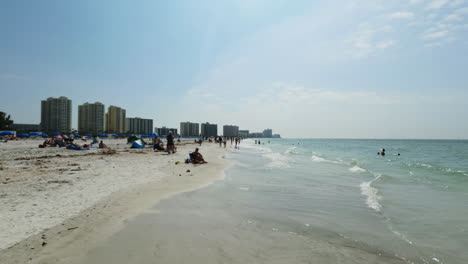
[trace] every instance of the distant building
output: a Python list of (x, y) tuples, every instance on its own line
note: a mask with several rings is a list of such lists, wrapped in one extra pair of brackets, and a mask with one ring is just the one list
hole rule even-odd
[(15, 123), (11, 124), (9, 129), (10, 129), (17, 132), (17, 134), (20, 133), (39, 132), (40, 130), (40, 125), (38, 124), (24, 124)]
[(168, 135), (170, 131), (171, 133), (172, 131), (172, 135), (178, 135), (178, 129), (174, 128), (167, 128), (163, 126), (164, 127), (159, 128), (155, 128), (155, 132), (159, 134), (157, 135), (163, 136)]
[(199, 124), (197, 123), (185, 122), (181, 122), (180, 125), (180, 135), (183, 136), (198, 136), (200, 135), (199, 130)]
[(207, 122), (208, 123), (202, 123), (201, 126), (201, 135), (204, 137), (214, 137), (218, 135), (218, 133), (217, 124), (211, 124)]
[(238, 126), (230, 125), (224, 125), (223, 128), (223, 136), (230, 137), (237, 137), (239, 133), (239, 128)]
[(263, 133), (259, 132), (254, 132), (248, 135), (250, 136), (248, 137), (253, 138), (261, 138), (263, 137)]
[(78, 133), (85, 134), (89, 133), (95, 135), (104, 133), (104, 124), (105, 108), (104, 104), (99, 102), (94, 103), (87, 103), (78, 106)]
[(126, 118), (126, 126), (125, 124), (126, 129), (126, 133), (129, 133), (141, 135), (147, 135), (153, 132), (153, 120), (151, 119), (144, 119), (136, 117), (134, 118)]
[(263, 137), (266, 138), (271, 138), (272, 136), (272, 129), (265, 129), (263, 132)]
[(108, 111), (105, 115), (105, 131), (108, 133), (115, 133), (119, 134), (122, 133), (126, 133), (125, 123), (126, 119), (126, 110), (116, 106), (108, 106)]
[(275, 134), (271, 137), (274, 138), (281, 138), (280, 134)]
[(250, 137), (249, 136), (249, 130), (239, 130), (238, 136), (244, 138)]
[(48, 133), (52, 133), (56, 132), (63, 133), (67, 133), (71, 132), (72, 110), (72, 101), (66, 97), (62, 96), (63, 97), (56, 98), (50, 97), (45, 100), (41, 100), (41, 122), (40, 126), (42, 131)]

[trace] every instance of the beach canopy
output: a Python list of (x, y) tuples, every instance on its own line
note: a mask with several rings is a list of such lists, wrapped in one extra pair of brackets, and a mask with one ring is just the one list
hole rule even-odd
[(142, 149), (146, 148), (145, 147), (145, 145), (141, 139), (137, 140), (136, 140), (132, 142), (132, 144), (131, 148)]
[(98, 137), (108, 137), (108, 134), (99, 134)]
[(84, 134), (84, 136), (91, 137), (93, 135), (89, 133), (86, 134)]
[(121, 137), (125, 137), (127, 135), (125, 134), (120, 134)]
[(81, 136), (77, 133), (73, 133), (73, 134), (75, 137), (79, 137)]
[(117, 134), (113, 134), (112, 137), (118, 137), (118, 135)]
[(27, 137), (30, 135), (27, 133), (22, 133), (17, 136), (19, 137)]
[(44, 137), (48, 137), (48, 135), (47, 134), (43, 134), (40, 136)]
[(14, 135), (14, 132), (8, 131), (2, 131), (4, 132), (0, 132), (0, 135)]
[(60, 133), (56, 132), (51, 134), (53, 135), (51, 136), (55, 136), (62, 135)]
[(41, 133), (39, 132), (30, 132), (29, 135), (32, 136), (41, 136)]

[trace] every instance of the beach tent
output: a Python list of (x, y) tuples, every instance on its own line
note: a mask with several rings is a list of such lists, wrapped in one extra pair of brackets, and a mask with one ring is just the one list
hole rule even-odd
[(32, 136), (41, 136), (41, 133), (39, 132), (30, 132), (29, 135)]
[(134, 141), (133, 140), (131, 148), (142, 149), (146, 148), (145, 147), (145, 145), (141, 139), (139, 139)]
[(19, 137), (29, 137), (29, 134), (27, 133), (22, 133), (17, 136)]
[(84, 136), (89, 137), (91, 137), (93, 135), (89, 133), (85, 134), (84, 135)]
[(0, 135), (4, 136), (5, 135), (14, 135), (14, 132), (8, 131), (2, 131), (4, 132), (0, 132)]
[(57, 136), (62, 135), (60, 133), (56, 132), (51, 134), (53, 135), (51, 136)]

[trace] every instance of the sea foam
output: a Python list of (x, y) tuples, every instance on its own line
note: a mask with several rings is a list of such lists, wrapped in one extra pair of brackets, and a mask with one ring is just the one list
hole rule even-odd
[(360, 184), (361, 194), (367, 196), (366, 204), (371, 208), (378, 212), (380, 212), (382, 206), (379, 202), (382, 198), (378, 193), (378, 189), (372, 186), (372, 183), (380, 178), (380, 174), (373, 180), (368, 182), (364, 182)]
[(262, 156), (268, 158), (272, 161), (266, 165), (267, 167), (274, 168), (289, 168), (291, 167), (289, 163), (290, 159), (280, 154), (280, 153), (273, 152), (271, 153), (267, 153)]
[(366, 172), (367, 170), (364, 169), (359, 167), (360, 166), (355, 166), (351, 168), (349, 168), (349, 171), (353, 172), (358, 173)]

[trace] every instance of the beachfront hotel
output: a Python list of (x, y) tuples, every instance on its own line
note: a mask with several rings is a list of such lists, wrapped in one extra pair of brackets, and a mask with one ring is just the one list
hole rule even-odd
[(105, 129), (107, 133), (118, 133), (118, 134), (127, 132), (126, 131), (125, 125), (126, 117), (126, 110), (116, 106), (110, 106), (108, 107), (108, 111), (105, 115)]
[(272, 129), (265, 129), (263, 132), (263, 137), (266, 138), (272, 138), (273, 132), (272, 134)]
[(126, 130), (126, 133), (128, 133), (140, 135), (147, 135), (153, 132), (153, 120), (151, 119), (145, 119), (137, 117), (134, 118), (126, 118), (125, 126)]
[(102, 134), (104, 131), (104, 122), (105, 108), (104, 104), (98, 102), (93, 103), (87, 103), (78, 106), (78, 132), (81, 134), (86, 134), (88, 133), (96, 135), (97, 134)]
[(173, 135), (178, 135), (178, 129), (174, 128), (167, 128), (164, 126), (160, 128), (155, 128), (155, 131), (158, 135), (163, 136), (168, 135), (170, 131)]
[(223, 136), (230, 137), (237, 137), (239, 134), (239, 128), (238, 126), (230, 125), (224, 125), (223, 128)]
[(180, 125), (180, 132), (181, 136), (199, 136), (199, 124), (197, 123), (185, 122), (181, 122)]
[(64, 96), (60, 96), (62, 97), (56, 98), (50, 97), (45, 100), (41, 100), (41, 122), (40, 126), (42, 131), (46, 133), (52, 133), (56, 132), (61, 133), (69, 133), (71, 130), (72, 108), (72, 101)]
[(204, 137), (214, 137), (218, 135), (218, 133), (217, 124), (211, 124), (207, 122), (208, 123), (202, 123), (201, 126), (201, 135)]

